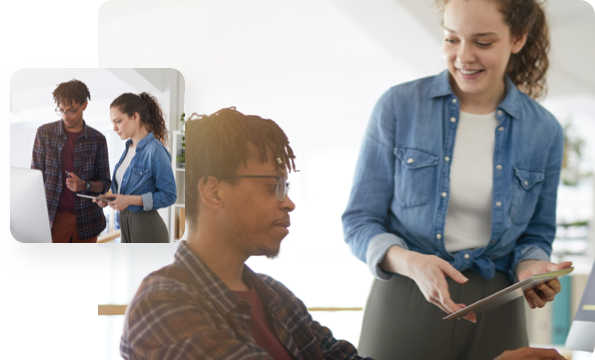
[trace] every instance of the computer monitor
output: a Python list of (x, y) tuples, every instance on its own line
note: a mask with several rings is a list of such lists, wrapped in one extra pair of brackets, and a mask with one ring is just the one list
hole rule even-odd
[(588, 279), (580, 304), (573, 321), (566, 341), (566, 347), (569, 349), (590, 352), (594, 352), (595, 348), (595, 262)]
[(10, 228), (12, 236), (17, 240), (26, 243), (51, 243), (52, 240), (44, 186), (43, 180), (43, 176), (40, 170), (36, 170), (23, 168), (11, 167), (10, 182)]

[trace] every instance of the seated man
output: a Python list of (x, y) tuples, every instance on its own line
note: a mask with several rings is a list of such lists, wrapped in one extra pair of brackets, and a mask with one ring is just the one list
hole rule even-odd
[[(254, 116), (245, 116), (232, 108), (186, 123), (186, 210), (189, 229), (188, 240), (180, 242), (173, 264), (156, 271), (145, 278), (128, 309), (121, 344), (121, 354), (126, 359), (179, 359), (360, 359), (355, 348), (346, 341), (334, 339), (330, 330), (312, 319), (305, 305), (284, 286), (270, 277), (254, 273), (243, 263), (251, 256), (263, 255), (271, 258), (276, 256), (290, 224), (289, 214), (296, 207), (288, 196), (287, 171), (295, 170), (294, 155), (285, 134), (273, 121)], [(555, 350), (524, 348), (504, 354), (497, 359), (561, 359)]]

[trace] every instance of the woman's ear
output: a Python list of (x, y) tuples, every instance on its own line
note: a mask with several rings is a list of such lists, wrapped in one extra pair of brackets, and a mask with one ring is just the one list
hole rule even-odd
[(205, 178), (201, 178), (198, 183), (198, 190), (203, 204), (207, 207), (213, 210), (219, 210), (223, 205), (219, 192), (220, 192), (222, 183), (216, 178), (212, 176), (208, 176), (205, 183)]
[(511, 51), (514, 55), (520, 52), (526, 43), (528, 34), (528, 32), (526, 32), (522, 35), (517, 37), (513, 37), (512, 40), (512, 47)]

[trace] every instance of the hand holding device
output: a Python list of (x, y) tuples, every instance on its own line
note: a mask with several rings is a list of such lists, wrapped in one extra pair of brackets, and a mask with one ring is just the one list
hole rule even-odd
[(464, 308), (443, 318), (443, 320), (453, 320), (464, 316), (472, 312), (484, 311), (494, 308), (525, 295), (529, 291), (549, 281), (568, 274), (573, 271), (574, 268), (570, 267), (539, 274), (531, 276), (493, 294), (477, 301), (467, 307)]
[(108, 196), (104, 195), (101, 195), (97, 197), (88, 195), (80, 194), (75, 194), (78, 196), (84, 198), (92, 199), (92, 201), (102, 208), (106, 207), (108, 204), (108, 202), (115, 200), (115, 197)]
[[(109, 204), (108, 205), (115, 210), (119, 211), (123, 211), (124, 210), (130, 205), (129, 200), (128, 202), (129, 198), (127, 195), (117, 194), (111, 194), (110, 196), (111, 200), (109, 200)], [(98, 200), (102, 200), (101, 198)]]
[[(548, 301), (553, 301), (556, 294), (561, 291), (561, 286), (560, 282), (556, 277), (525, 292), (525, 298), (531, 308), (543, 308)], [(531, 260), (520, 262), (515, 271), (520, 282), (521, 281), (531, 276), (535, 275), (564, 269), (572, 266), (572, 262), (563, 262), (559, 264), (543, 261)]]

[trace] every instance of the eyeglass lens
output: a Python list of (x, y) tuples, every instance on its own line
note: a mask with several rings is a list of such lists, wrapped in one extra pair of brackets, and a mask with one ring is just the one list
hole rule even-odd
[(283, 201), (289, 190), (290, 186), (291, 185), (287, 182), (287, 178), (283, 177), (278, 177), (277, 180), (276, 192), (276, 196), (278, 200)]
[(56, 110), (56, 114), (60, 115), (58, 116), (63, 116), (65, 115), (71, 117), (75, 116), (78, 110), (77, 108), (77, 111), (72, 110), (64, 111), (61, 109), (57, 108)]

